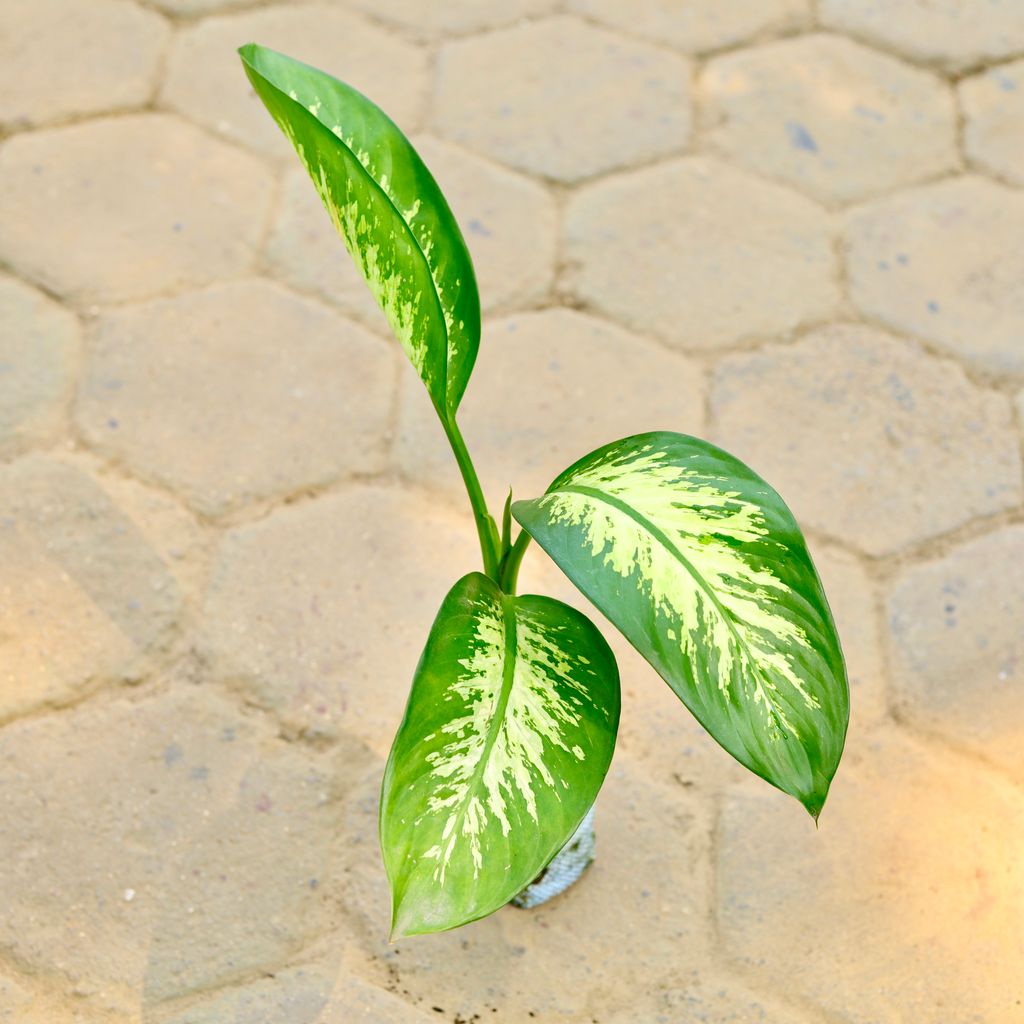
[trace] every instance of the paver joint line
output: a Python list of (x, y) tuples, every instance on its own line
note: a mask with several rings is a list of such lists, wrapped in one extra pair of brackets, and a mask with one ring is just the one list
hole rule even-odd
[[(1024, 593), (1014, 567), (1024, 561), (1024, 4), (854, 0), (461, 0), (424, 6), (421, 0), (34, 0), (11, 9), (0, 47), (0, 809), (0, 1021), (35, 1024), (214, 1024), (226, 1020), (394, 1024), (487, 1018), (862, 1024), (899, 1017), (925, 1024), (1010, 1023), (1021, 1004), (1020, 914), (1024, 912)], [(854, 712), (848, 757), (816, 836), (731, 769), (625, 643), (611, 638), (624, 680), (621, 750), (597, 809), (598, 860), (586, 881), (541, 914), (507, 911), (464, 934), (387, 946), (374, 820), (381, 767), (433, 609), (474, 549), (428, 408), (301, 175), (283, 168), (284, 147), (247, 91), (233, 49), (252, 37), (340, 74), (395, 112), (440, 180), (472, 250), (486, 306), (479, 370), (464, 403), (463, 430), (493, 472), (488, 493), (537, 491), (599, 432), (706, 431), (790, 495), (831, 598), (849, 659)], [(502, 397), (523, 359), (538, 365), (536, 386), (513, 411)], [(527, 562), (524, 588), (568, 597), (556, 572)], [(507, 460), (512, 447), (532, 452), (521, 472)]]

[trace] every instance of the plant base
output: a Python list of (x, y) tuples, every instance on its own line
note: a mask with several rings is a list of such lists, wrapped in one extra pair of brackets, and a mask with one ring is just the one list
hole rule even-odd
[(595, 857), (594, 807), (591, 807), (574, 834), (536, 879), (510, 901), (512, 905), (527, 909), (540, 905), (563, 892), (580, 878)]

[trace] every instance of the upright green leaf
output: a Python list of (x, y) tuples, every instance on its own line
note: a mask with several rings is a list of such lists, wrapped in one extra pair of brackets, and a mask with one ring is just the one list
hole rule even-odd
[(419, 663), (405, 714), (390, 755), (383, 782), (380, 822), (382, 848), (393, 899), (393, 932), (398, 936), (440, 931), (473, 921), (498, 909), (530, 883), (572, 835), (596, 797), (611, 760), (620, 709), (618, 673), (612, 653), (596, 627), (581, 613), (548, 597), (506, 595), (486, 576), (474, 572), (458, 582), (444, 600)]
[(238, 50), (255, 91), (296, 150), (349, 251), (442, 416), (455, 411), (464, 392), (477, 355), (480, 331), (480, 305), (472, 263), (457, 223), (431, 174), (401, 131), (379, 108), (356, 90), (325, 73), (254, 43)]
[(718, 742), (748, 768), (800, 801), (817, 818), (843, 750), (849, 710), (849, 697), (843, 658), (828, 603), (796, 522), (778, 494), (741, 462), (705, 441), (665, 432), (634, 436), (600, 448), (561, 474), (542, 498), (514, 503), (513, 514), (570, 578), (650, 662)]

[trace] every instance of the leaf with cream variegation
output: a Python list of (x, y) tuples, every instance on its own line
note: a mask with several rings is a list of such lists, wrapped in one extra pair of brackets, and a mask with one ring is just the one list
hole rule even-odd
[(249, 43), (239, 51), (247, 75), (255, 91), (299, 155), (336, 228), (443, 418), (453, 415), (466, 388), (479, 346), (480, 305), (472, 262), (453, 214), (426, 166), (397, 126), (372, 102), (356, 90), (325, 73), (272, 50)]
[(390, 754), (381, 794), (381, 843), (392, 891), (394, 935), (406, 935), (440, 931), (473, 921), (501, 907), (530, 883), (569, 839), (595, 799), (610, 764), (616, 736), (620, 704), (618, 675), (613, 655), (597, 628), (580, 612), (548, 597), (505, 595), (489, 578), (474, 572), (458, 582), (443, 602), (417, 669), (404, 718)]
[[(596, 797), (611, 761), (620, 711), (619, 675), (609, 646), (586, 615), (550, 598), (515, 595), (519, 567), (532, 537), (656, 669), (717, 741), (746, 767), (797, 798), (817, 818), (842, 755), (849, 715), (849, 695), (842, 652), (822, 587), (797, 524), (778, 494), (741, 462), (707, 442), (668, 432), (639, 435), (602, 447), (561, 474), (541, 498), (506, 505), (500, 528), (491, 515), (456, 415), (476, 359), (480, 335), (480, 306), (471, 259), (456, 221), (431, 174), (397, 126), (367, 98), (330, 75), (251, 43), (239, 49), (248, 80), (299, 156), (341, 237), (431, 397), (463, 479), (477, 527), (484, 572), (464, 576), (447, 595), (431, 630), (386, 768), (380, 802), (380, 838), (392, 896), (393, 935), (438, 932), (471, 922), (498, 909), (530, 885), (549, 864), (544, 883), (564, 877), (553, 859), (577, 829)], [(511, 515), (524, 527), (514, 539)]]
[(706, 441), (662, 431), (628, 438), (596, 450), (560, 475), (542, 498), (514, 503), (513, 515), (563, 570), (656, 669), (715, 739), (745, 766), (799, 799), (816, 818), (822, 807), (843, 749), (849, 713), (849, 695), (843, 658), (828, 603), (794, 517), (775, 491), (740, 461)]

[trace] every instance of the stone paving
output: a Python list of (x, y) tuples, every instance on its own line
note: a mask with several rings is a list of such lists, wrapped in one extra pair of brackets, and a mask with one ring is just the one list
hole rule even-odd
[[(18, 1024), (390, 1024), (554, 1021), (587, 1024), (1013, 1024), (1024, 1016), (1024, 4), (1015, 0), (359, 0), (0, 0), (0, 1023)], [(806, 528), (835, 611), (849, 662), (854, 707), (848, 750), (817, 832), (797, 805), (733, 766), (624, 642), (609, 633), (623, 669), (624, 705), (619, 750), (598, 807), (598, 860), (583, 882), (537, 911), (506, 910), (459, 932), (387, 945), (387, 894), (376, 844), (376, 798), (383, 762), (426, 631), (449, 584), (476, 565), (474, 531), (432, 412), (285, 144), (247, 87), (233, 48), (254, 38), (344, 76), (386, 107), (418, 145), (449, 195), (477, 264), (486, 318), (481, 356), (461, 417), (492, 502), (541, 490), (555, 473), (600, 443), (647, 428), (696, 432), (727, 446), (777, 484)], [(524, 586), (583, 603), (536, 550), (524, 565)]]

